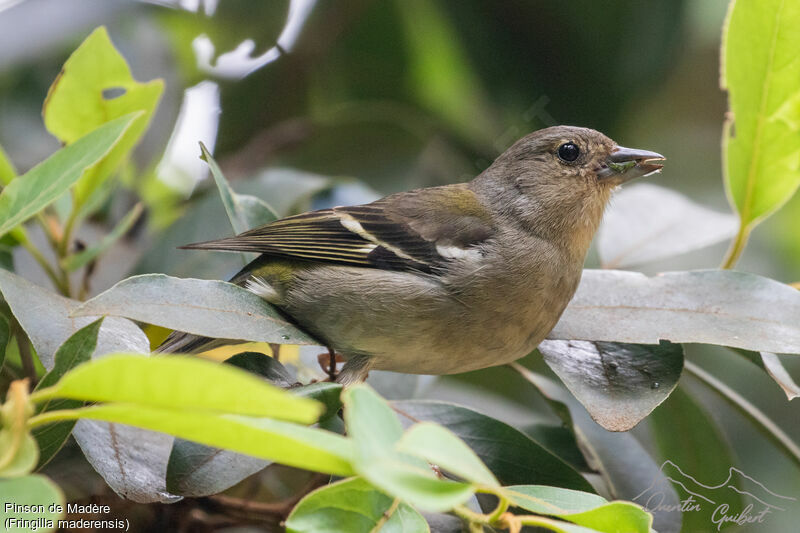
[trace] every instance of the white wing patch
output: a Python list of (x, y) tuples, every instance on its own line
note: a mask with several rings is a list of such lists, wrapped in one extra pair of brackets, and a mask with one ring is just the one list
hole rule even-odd
[(466, 249), (453, 245), (437, 245), (436, 250), (439, 255), (445, 258), (452, 259), (479, 259), (481, 256), (480, 252), (476, 249)]
[(262, 277), (254, 276), (246, 280), (245, 284), (245, 288), (263, 299), (271, 303), (278, 303), (280, 299), (278, 292)]

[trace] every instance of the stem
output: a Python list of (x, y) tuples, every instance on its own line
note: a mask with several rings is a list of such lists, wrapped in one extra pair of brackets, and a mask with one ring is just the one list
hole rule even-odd
[(736, 236), (732, 242), (728, 250), (721, 266), (724, 269), (732, 269), (738, 261), (748, 241), (751, 230), (750, 226), (740, 222), (739, 230)]
[(61, 421), (70, 420), (75, 420), (80, 418), (82, 414), (82, 409), (64, 409), (45, 412), (32, 417), (26, 422), (29, 430), (33, 429), (38, 426)]
[(501, 495), (494, 494), (498, 496), (499, 500), (498, 504), (494, 511), (488, 515), (488, 518), (491, 523), (493, 523), (500, 520), (501, 516), (506, 513), (510, 504), (509, 500)]
[(370, 533), (379, 533), (383, 527), (386, 523), (396, 511), (400, 503), (400, 499), (395, 498), (387, 511), (385, 511), (374, 527), (370, 531)]
[(28, 241), (23, 241), (21, 244), (37, 262), (40, 265), (51, 281), (58, 289), (63, 291), (61, 280), (59, 276), (43, 255), (33, 244)]
[(719, 394), (730, 404), (753, 422), (765, 430), (769, 439), (779, 447), (796, 464), (800, 465), (800, 447), (764, 413), (727, 385), (691, 361), (684, 361), (684, 368), (706, 385)]

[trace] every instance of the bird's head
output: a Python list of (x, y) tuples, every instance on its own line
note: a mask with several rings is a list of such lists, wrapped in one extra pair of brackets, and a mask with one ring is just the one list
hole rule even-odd
[(586, 128), (566, 126), (555, 126), (534, 132), (522, 138), (502, 154), (476, 181), (485, 189), (493, 188), (504, 193), (494, 195), (494, 201), (502, 208), (539, 233), (550, 233), (560, 237), (573, 231), (586, 247), (602, 217), (603, 210), (613, 189), (624, 182), (659, 171), (662, 167), (663, 156), (655, 152), (622, 147), (598, 131)]

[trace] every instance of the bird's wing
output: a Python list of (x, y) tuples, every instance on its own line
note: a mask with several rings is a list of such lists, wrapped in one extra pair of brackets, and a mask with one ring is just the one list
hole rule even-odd
[(274, 256), (395, 270), (415, 270), (429, 272), (449, 260), (470, 252), (473, 247), (491, 237), (495, 232), (490, 214), (481, 204), (473, 192), (462, 185), (449, 185), (395, 194), (369, 204), (349, 207), (337, 207), (288, 217), (230, 238), (188, 245), (181, 248), (250, 252), (255, 252)]

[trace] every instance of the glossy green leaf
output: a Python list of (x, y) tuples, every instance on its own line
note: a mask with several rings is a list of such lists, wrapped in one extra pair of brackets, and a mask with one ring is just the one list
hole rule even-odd
[(136, 118), (136, 114), (128, 114), (115, 120), (110, 121), (87, 133), (73, 143), (61, 149), (23, 175), (11, 182), (0, 194), (0, 236), (39, 212), (64, 194), (83, 174), (86, 169), (93, 166), (107, 154), (117, 144)]
[(545, 340), (538, 347), (548, 365), (589, 412), (594, 420), (609, 431), (626, 431), (632, 428), (668, 397), (677, 384), (683, 368), (683, 348), (680, 344), (665, 342), (658, 344), (632, 344), (601, 342)]
[[(170, 492), (185, 496), (198, 497), (212, 495), (223, 491), (264, 468), (270, 463), (262, 459), (212, 447), (181, 439), (175, 439), (169, 459), (166, 476), (167, 488)], [(289, 393), (302, 397), (311, 398), (326, 405), (326, 412), (321, 416), (320, 425), (326, 420), (336, 416), (341, 405), (339, 397), (342, 387), (338, 383), (321, 382), (291, 389)], [(254, 357), (247, 357), (245, 366), (238, 366), (252, 371)], [(244, 360), (232, 361), (237, 355), (225, 362), (233, 364), (240, 363)], [(270, 366), (268, 370), (272, 375), (275, 370), (274, 366)], [(274, 359), (259, 353), (262, 357), (274, 362)]]
[(146, 130), (163, 91), (163, 82), (157, 79), (143, 84), (135, 81), (126, 62), (113, 45), (104, 26), (93, 31), (68, 59), (48, 92), (43, 111), (45, 125), (50, 132), (68, 146), (88, 132), (109, 121), (136, 111), (137, 116), (120, 140), (98, 165), (85, 175), (76, 186), (74, 198), (79, 206), (85, 203), (96, 189), (102, 184), (129, 154)]
[(465, 407), (446, 402), (422, 400), (393, 401), (392, 403), (405, 421), (416, 422), (421, 420), (439, 423), (451, 431), (469, 446), (502, 484), (509, 485), (538, 483), (551, 484), (586, 491), (592, 491), (591, 485), (575, 470), (559, 458), (526, 435), (506, 423)]
[(165, 433), (214, 447), (223, 448), (300, 468), (338, 475), (352, 475), (352, 447), (349, 441), (337, 434), (304, 426), (272, 419), (223, 414), (217, 411), (202, 411), (190, 409), (170, 409), (141, 404), (110, 403), (71, 410), (55, 411), (42, 415), (41, 419), (32, 419), (32, 423), (40, 424), (65, 419), (87, 419), (114, 422)]
[[(55, 354), (54, 361), (54, 366), (38, 383), (35, 390), (39, 390), (54, 385), (66, 372), (79, 365), (90, 360), (92, 354), (96, 348), (98, 336), (103, 319), (101, 318), (82, 328), (65, 341)], [(33, 434), (40, 449), (39, 468), (48, 462), (61, 448), (69, 436), (75, 424), (72, 420), (33, 429)], [(78, 400), (62, 399), (52, 399), (36, 406), (36, 413), (59, 409), (73, 409), (81, 406), (83, 402)]]
[(512, 367), (522, 374), (542, 395), (560, 417), (574, 426), (581, 449), (590, 465), (599, 473), (607, 491), (612, 498), (631, 501), (646, 507), (648, 498), (646, 492), (656, 486), (659, 490), (659, 505), (654, 509), (650, 509), (654, 518), (654, 529), (661, 533), (678, 533), (681, 529), (681, 514), (671, 510), (680, 508), (680, 500), (674, 488), (661, 470), (659, 465), (630, 432), (609, 432), (593, 421), (580, 403), (564, 388), (550, 379), (515, 363)]
[(782, 0), (739, 0), (731, 3), (723, 39), (721, 86), (727, 90), (730, 104), (730, 117), (725, 126), (723, 137), (724, 164), (726, 183), (732, 203), (739, 213), (743, 227), (750, 227), (776, 210), (790, 198), (800, 183), (800, 65), (795, 58), (800, 45), (800, 34), (795, 30), (800, 24), (800, 3)]
[(426, 521), (415, 509), (380, 492), (360, 478), (351, 478), (334, 483), (318, 489), (305, 496), (294, 508), (286, 521), (286, 529), (288, 533), (313, 533), (346, 531), (350, 533), (371, 533), (379, 531), (383, 533), (424, 533), (430, 531)]
[(98, 257), (106, 251), (129, 231), (139, 218), (143, 210), (142, 204), (136, 204), (119, 222), (110, 233), (106, 235), (96, 244), (80, 252), (68, 256), (64, 259), (62, 264), (63, 268), (69, 271), (74, 271), (84, 266)]
[(320, 344), (291, 323), (277, 310), (261, 298), (246, 289), (227, 282), (193, 279), (175, 278), (161, 274), (146, 274), (125, 279), (82, 305), (74, 316), (99, 315), (122, 316), (176, 330), (209, 337), (289, 344)]
[[(709, 489), (700, 487), (692, 478), (713, 486), (728, 477), (731, 467), (737, 463), (730, 446), (718, 425), (700, 402), (690, 395), (685, 387), (682, 385), (675, 389), (668, 400), (654, 410), (648, 420), (654, 439), (662, 460), (662, 471), (670, 478), (676, 481), (673, 485), (682, 501), (690, 497), (700, 506), (698, 510), (682, 513), (684, 528), (688, 531), (701, 530), (711, 523), (711, 516), (718, 504), (727, 503), (732, 510), (741, 508), (741, 498), (736, 490), (725, 490), (724, 502), (718, 500), (717, 495), (707, 494)], [(657, 504), (658, 494), (651, 503), (643, 498), (636, 500), (646, 507)], [(702, 498), (710, 495), (717, 505), (708, 504)], [(732, 487), (742, 488), (735, 478), (728, 482)], [(681, 513), (678, 508), (672, 513)]]
[(397, 446), (398, 450), (423, 459), (461, 478), (474, 483), (497, 487), (499, 483), (495, 477), (471, 449), (452, 432), (440, 425), (428, 422), (413, 425), (403, 436)]
[[(167, 490), (175, 494), (193, 497), (201, 497), (220, 493), (271, 464), (266, 460), (200, 444), (184, 439), (176, 438), (171, 449), (166, 475)], [(284, 366), (273, 358), (259, 352), (243, 352), (228, 358), (224, 363), (232, 365), (264, 378), (273, 384), (284, 388), (289, 386), (293, 381)]]
[[(22, 521), (42, 521), (46, 525), (36, 531), (54, 531), (58, 519), (63, 517), (65, 506), (65, 498), (60, 488), (47, 477), (40, 475), (29, 475), (23, 477), (8, 479), (0, 479), (0, 500), (4, 503), (0, 508), (0, 522), (6, 532), (28, 532), (32, 530)], [(13, 506), (7, 504), (29, 505), (34, 507), (34, 511), (25, 512), (15, 511)], [(61, 507), (62, 512), (54, 512), (57, 506)]]
[(127, 354), (114, 354), (86, 363), (67, 373), (53, 386), (36, 392), (31, 398), (37, 401), (52, 398), (65, 398), (101, 402), (122, 402), (146, 406), (176, 409), (182, 408), (254, 416), (261, 416), (307, 423), (315, 422), (322, 411), (322, 405), (315, 401), (291, 395), (242, 370), (202, 359), (182, 356), (161, 356), (145, 357)]
[(504, 493), (511, 501), (513, 505), (534, 513), (555, 516), (596, 531), (611, 533), (649, 533), (652, 521), (652, 517), (638, 506), (627, 502), (608, 502), (603, 498), (596, 495), (554, 487), (532, 486), (515, 486), (504, 488)]
[(400, 499), (418, 508), (430, 511), (446, 511), (466, 501), (474, 492), (472, 485), (438, 479), (425, 461), (401, 452), (396, 447), (402, 436), (402, 426), (389, 404), (374, 392), (369, 386), (361, 384), (345, 389), (343, 396), (345, 424), (348, 436), (352, 439), (355, 452), (354, 465), (357, 473), (383, 492)]

